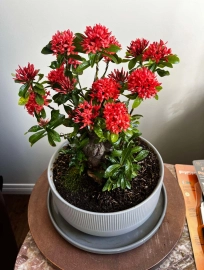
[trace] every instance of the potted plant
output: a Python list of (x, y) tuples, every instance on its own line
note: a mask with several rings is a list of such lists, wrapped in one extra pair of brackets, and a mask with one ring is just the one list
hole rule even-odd
[[(19, 104), (24, 106), (29, 114), (36, 117), (38, 124), (32, 127), (27, 131), (34, 133), (29, 138), (31, 146), (46, 135), (50, 144), (54, 146), (64, 138), (65, 142), (52, 156), (48, 169), (48, 179), (55, 204), (64, 218), (72, 225), (78, 229), (90, 234), (102, 236), (108, 236), (119, 235), (135, 229), (147, 220), (152, 213), (158, 201), (163, 181), (163, 162), (157, 150), (149, 142), (142, 138), (138, 126), (141, 115), (133, 112), (146, 98), (154, 98), (158, 101), (158, 94), (162, 87), (157, 79), (157, 75), (162, 77), (170, 74), (165, 68), (172, 68), (180, 59), (170, 51), (162, 40), (151, 43), (145, 39), (134, 39), (127, 48), (124, 58), (119, 57), (118, 53), (121, 49), (121, 45), (106, 27), (96, 23), (93, 27), (88, 26), (83, 34), (79, 33), (74, 34), (69, 30), (55, 33), (50, 41), (42, 50), (42, 54), (51, 54), (56, 58), (50, 65), (51, 70), (45, 80), (43, 80), (44, 75), (30, 63), (25, 67), (19, 67), (14, 75), (15, 82), (22, 84), (19, 91)], [(93, 70), (93, 80), (91, 85), (84, 87), (81, 82), (81, 77), (89, 67)], [(72, 132), (60, 133), (57, 128), (61, 125), (72, 128)], [(127, 65), (127, 72), (122, 68), (112, 70), (114, 65)], [(46, 116), (48, 108), (52, 111), (47, 120)]]

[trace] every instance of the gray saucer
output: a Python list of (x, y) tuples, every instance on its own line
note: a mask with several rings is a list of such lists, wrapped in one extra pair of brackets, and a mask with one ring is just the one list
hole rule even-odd
[(167, 198), (166, 191), (164, 185), (163, 185), (159, 199), (156, 207), (153, 213), (147, 221), (142, 225), (138, 228), (130, 232), (120, 236), (108, 237), (101, 237), (89, 235), (82, 232), (78, 230), (73, 227), (61, 216), (56, 207), (53, 201), (52, 195), (50, 189), (48, 192), (48, 198), (47, 203), (49, 215), (52, 222), (54, 226), (61, 236), (70, 243), (75, 246), (83, 250), (94, 253), (103, 254), (112, 254), (125, 252), (133, 249), (143, 244), (153, 236), (159, 228), (164, 218), (166, 212), (167, 204)]

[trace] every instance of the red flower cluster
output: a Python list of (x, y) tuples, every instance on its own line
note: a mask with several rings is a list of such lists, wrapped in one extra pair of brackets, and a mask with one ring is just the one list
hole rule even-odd
[(144, 39), (137, 39), (134, 41), (132, 41), (129, 47), (127, 47), (128, 50), (127, 51), (131, 56), (136, 57), (142, 54), (144, 50), (145, 50), (149, 43), (150, 42)]
[(143, 60), (147, 60), (150, 59), (156, 62), (157, 63), (161, 60), (168, 61), (167, 57), (170, 55), (171, 55), (171, 49), (169, 49), (165, 46), (166, 42), (165, 44), (161, 39), (160, 42), (154, 42), (151, 44), (149, 46), (145, 52), (144, 52), (143, 56)]
[(125, 83), (127, 80), (128, 76), (128, 72), (125, 72), (123, 69), (123, 67), (120, 71), (117, 69), (118, 70), (114, 69), (114, 71), (109, 74), (108, 77), (114, 79), (116, 82), (121, 83)]
[(156, 78), (156, 75), (148, 69), (144, 67), (143, 68), (133, 71), (128, 78), (128, 89), (133, 93), (138, 93), (138, 96), (141, 98), (149, 98), (156, 95), (157, 93), (156, 87), (161, 85), (162, 84), (158, 82)]
[(110, 98), (115, 100), (119, 97), (120, 91), (119, 92), (120, 84), (115, 81), (114, 79), (110, 78), (103, 78), (96, 81), (92, 84), (91, 94), (89, 95), (93, 98), (95, 98), (100, 102), (101, 102), (105, 99), (106, 100), (110, 99)]
[(65, 53), (68, 55), (72, 54), (74, 52), (75, 46), (73, 45), (73, 41), (75, 37), (74, 38), (73, 32), (69, 31), (71, 30), (67, 30), (62, 32), (59, 32), (58, 30), (56, 34), (52, 36), (51, 44), (51, 48), (52, 50), (54, 55), (60, 54), (64, 54)]
[(94, 27), (88, 26), (85, 31), (85, 36), (82, 42), (82, 46), (83, 50), (87, 53), (97, 53), (95, 52), (100, 51), (103, 49), (107, 48), (112, 44), (119, 46), (121, 46), (120, 45), (114, 36), (111, 36), (111, 33), (106, 27), (99, 24), (96, 24)]
[(73, 119), (74, 122), (77, 123), (83, 123), (83, 125), (79, 128), (81, 129), (87, 126), (92, 126), (93, 124), (94, 119), (99, 115), (99, 111), (100, 107), (99, 105), (92, 105), (92, 103), (87, 103), (89, 102), (85, 101), (84, 102), (79, 104), (75, 111), (75, 115)]
[(130, 125), (130, 116), (124, 103), (118, 102), (120, 103), (107, 103), (105, 106), (104, 110), (104, 114), (106, 125), (107, 130), (108, 130), (112, 133), (117, 134), (123, 131), (127, 130), (127, 129)]
[(48, 79), (50, 82), (59, 84), (59, 88), (55, 87), (54, 90), (63, 94), (66, 94), (70, 92), (74, 89), (74, 84), (76, 83), (76, 79), (74, 79), (70, 80), (69, 78), (64, 75), (64, 66), (62, 65), (61, 67), (55, 70), (50, 71), (50, 73), (48, 75)]
[(42, 111), (43, 107), (44, 106), (48, 106), (49, 102), (50, 102), (47, 98), (50, 94), (49, 92), (45, 92), (47, 93), (43, 96), (42, 97), (44, 100), (44, 104), (42, 105), (37, 104), (36, 99), (35, 101), (36, 97), (36, 93), (32, 92), (31, 92), (29, 96), (28, 102), (27, 102), (25, 106), (29, 114), (32, 114), (30, 115), (34, 116), (34, 112), (36, 112), (38, 114)]
[(16, 70), (16, 77), (13, 79), (16, 80), (23, 82), (21, 83), (26, 83), (32, 80), (34, 80), (35, 76), (38, 74), (39, 70), (35, 70), (34, 65), (29, 63), (28, 62), (28, 66), (26, 67), (20, 67), (19, 65), (19, 69)]

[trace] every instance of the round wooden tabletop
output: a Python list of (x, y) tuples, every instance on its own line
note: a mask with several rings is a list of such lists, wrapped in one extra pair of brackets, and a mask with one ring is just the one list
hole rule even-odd
[(31, 195), (28, 208), (28, 220), (31, 233), (39, 249), (46, 258), (59, 269), (92, 270), (122, 270), (126, 269), (130, 270), (134, 270), (138, 269), (143, 270), (151, 268), (163, 260), (173, 248), (179, 239), (182, 233), (185, 220), (185, 206), (182, 193), (177, 180), (165, 166), (164, 184), (166, 188), (168, 201), (166, 215), (159, 229), (153, 237), (141, 246), (127, 252), (109, 255), (89, 253), (75, 247), (62, 238), (53, 225), (49, 217), (47, 209), (47, 197), (49, 188), (47, 178), (47, 172), (45, 171), (40, 177), (36, 183)]

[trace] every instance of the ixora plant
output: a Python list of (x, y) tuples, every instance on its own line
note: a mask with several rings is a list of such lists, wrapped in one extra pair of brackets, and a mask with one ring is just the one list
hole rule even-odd
[[(44, 81), (44, 75), (30, 63), (25, 67), (19, 67), (14, 76), (15, 82), (22, 84), (19, 91), (19, 104), (24, 106), (29, 114), (36, 117), (38, 124), (32, 127), (27, 131), (35, 133), (28, 138), (31, 146), (46, 135), (51, 146), (55, 146), (56, 142), (60, 142), (62, 137), (68, 141), (68, 147), (61, 149), (61, 155), (68, 155), (69, 162), (67, 171), (71, 176), (73, 181), (81, 177), (86, 173), (101, 187), (102, 191), (111, 191), (117, 189), (131, 189), (131, 183), (140, 171), (140, 162), (148, 156), (149, 150), (144, 148), (138, 142), (141, 134), (138, 129), (139, 119), (142, 115), (132, 113), (145, 99), (153, 98), (158, 99), (158, 93), (162, 88), (161, 84), (157, 79), (157, 75), (162, 77), (170, 74), (165, 68), (172, 68), (174, 64), (179, 63), (179, 58), (173, 54), (163, 41), (150, 43), (145, 39), (134, 39), (127, 48), (124, 58), (119, 57), (118, 53), (121, 49), (121, 45), (106, 27), (98, 24), (92, 27), (88, 26), (83, 34), (79, 33), (74, 34), (68, 30), (54, 34), (51, 40), (42, 50), (42, 54), (51, 54), (56, 58), (50, 65), (51, 70)], [(93, 84), (85, 87), (81, 84), (80, 78), (88, 67), (93, 69)], [(60, 125), (73, 128), (70, 133), (62, 134), (55, 130)], [(108, 69), (113, 67), (113, 64), (127, 66), (127, 72), (122, 68), (109, 72)], [(45, 108), (52, 110), (47, 120)], [(102, 65), (104, 69), (102, 73), (99, 69)]]

